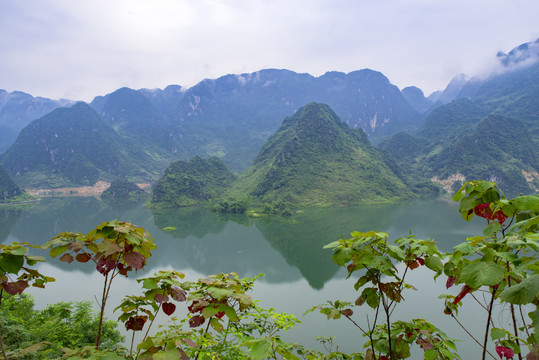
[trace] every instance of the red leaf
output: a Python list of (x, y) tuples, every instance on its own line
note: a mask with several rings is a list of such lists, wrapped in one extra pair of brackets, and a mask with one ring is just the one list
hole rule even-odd
[(128, 319), (125, 324), (126, 330), (128, 330), (139, 331), (143, 329), (144, 325), (148, 318), (147, 316), (141, 315), (139, 316), (133, 316)]
[(116, 261), (107, 258), (101, 257), (103, 258), (100, 258), (96, 266), (96, 270), (102, 274), (103, 275), (105, 275), (115, 268), (116, 264)]
[(218, 312), (215, 316), (220, 319), (225, 315), (225, 312)]
[(8, 294), (12, 295), (21, 294), (28, 286), (28, 282), (23, 280), (19, 280), (16, 282), (8, 282), (8, 283), (4, 285), (4, 289)]
[(156, 294), (154, 298), (156, 302), (160, 303), (164, 303), (169, 301), (169, 297), (167, 295), (161, 294)]
[(60, 257), (59, 260), (63, 262), (71, 263), (74, 259), (75, 258), (71, 255), (67, 253), (66, 253)]
[(415, 269), (415, 268), (419, 267), (419, 263), (416, 261), (414, 261), (408, 264), (408, 265), (411, 270)]
[(511, 348), (500, 346), (496, 346), (496, 351), (500, 358), (507, 357), (505, 358), (510, 359), (514, 357), (514, 352)]
[(421, 264), (419, 265), (424, 266), (424, 259), (422, 258), (417, 258), (417, 261)]
[(145, 257), (139, 253), (135, 252), (129, 252), (125, 254), (124, 254), (123, 258), (126, 263), (133, 268), (137, 270), (141, 269), (144, 267), (145, 263)]
[(186, 291), (177, 287), (174, 287), (169, 290), (169, 294), (171, 295), (174, 300), (181, 302), (186, 301)]
[(127, 273), (132, 270), (132, 267), (130, 266), (125, 267), (122, 263), (117, 263), (117, 265), (116, 266), (120, 274), (127, 277), (128, 276)]
[(353, 310), (351, 309), (345, 309), (341, 311), (341, 314), (348, 317), (353, 315)]
[[(169, 316), (173, 314), (175, 312), (176, 306), (175, 304), (168, 302), (166, 302), (162, 304), (162, 307), (165, 314)], [(192, 328), (191, 324), (190, 322), (190, 325)]]
[(205, 322), (205, 318), (201, 315), (196, 315), (189, 319), (189, 326), (192, 328), (197, 327), (201, 325)]
[(453, 276), (451, 276), (447, 279), (446, 286), (447, 289), (454, 285), (455, 281), (455, 277)]
[(454, 298), (453, 303), (454, 304), (456, 304), (463, 299), (465, 295), (473, 290), (472, 288), (467, 285), (464, 285), (459, 294)]
[(81, 253), (76, 255), (76, 260), (79, 262), (84, 263), (88, 262), (91, 258), (92, 257), (88, 254), (84, 253)]

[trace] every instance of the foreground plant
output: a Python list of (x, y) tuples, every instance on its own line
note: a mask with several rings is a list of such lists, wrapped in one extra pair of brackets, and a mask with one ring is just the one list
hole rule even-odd
[[(5, 245), (0, 245), (0, 307), (2, 304), (2, 300), (7, 297), (23, 293), (30, 285), (35, 287), (44, 288), (46, 283), (55, 281), (54, 278), (45, 276), (35, 269), (31, 268), (36, 264), (45, 260), (43, 257), (28, 254), (30, 247), (37, 248), (39, 247), (24, 243), (15, 242)], [(8, 359), (4, 346), (2, 336), (2, 330), (0, 326), (0, 348), (5, 359)]]
[(70, 263), (76, 260), (84, 264), (90, 260), (96, 263), (96, 270), (104, 276), (104, 284), (100, 308), (100, 320), (94, 349), (99, 350), (104, 312), (114, 278), (119, 274), (127, 277), (130, 271), (143, 269), (147, 260), (151, 255), (151, 250), (156, 248), (153, 237), (145, 230), (130, 223), (114, 221), (105, 222), (87, 234), (67, 232), (61, 233), (42, 246), (49, 249), (49, 255), (54, 258), (60, 255), (59, 261)]
[[(444, 266), (444, 273), (448, 276), (447, 288), (456, 285), (462, 285), (458, 296), (444, 295), (446, 302), (445, 313), (450, 315), (457, 321), (458, 309), (465, 299), (479, 303), (486, 313), (485, 331), (481, 339), (468, 332), (477, 344), (482, 347), (482, 360), (488, 354), (494, 359), (493, 350), (501, 357), (512, 358), (516, 355), (522, 360), (523, 345), (528, 346), (531, 355), (538, 357), (537, 345), (539, 332), (537, 328), (539, 316), (537, 305), (539, 301), (539, 261), (537, 257), (539, 234), (539, 196), (520, 196), (509, 200), (505, 198), (494, 182), (485, 181), (474, 181), (465, 183), (452, 199), (460, 202), (459, 211), (465, 220), (470, 221), (474, 215), (483, 218), (487, 221), (482, 236), (469, 237), (466, 242), (455, 247)], [(509, 309), (511, 317), (511, 327), (507, 329), (500, 325), (494, 327), (493, 308), (499, 305)], [(489, 352), (489, 338), (495, 343), (496, 347)], [(481, 302), (475, 293), (481, 293), (486, 300)], [(528, 318), (523, 314), (528, 311)]]
[[(389, 242), (387, 233), (370, 231), (372, 232), (353, 232), (350, 239), (342, 239), (326, 245), (325, 248), (334, 249), (333, 259), (335, 263), (346, 268), (349, 277), (356, 272), (361, 272), (354, 286), (355, 290), (362, 292), (354, 303), (341, 301), (330, 302), (311, 308), (308, 312), (317, 309), (329, 319), (337, 319), (343, 316), (354, 324), (368, 340), (364, 345), (366, 349), (365, 360), (404, 359), (411, 356), (410, 350), (414, 343), (418, 345), (424, 350), (426, 359), (449, 359), (458, 358), (454, 342), (432, 324), (423, 319), (415, 319), (405, 322), (392, 322), (391, 316), (396, 306), (404, 299), (403, 295), (404, 289), (416, 289), (411, 285), (406, 283), (405, 279), (408, 272), (423, 266), (433, 270), (437, 276), (442, 273), (443, 265), (439, 251), (433, 241), (417, 239), (412, 235)], [(353, 317), (352, 306), (361, 306), (365, 304), (374, 311), (373, 320), (367, 319), (367, 327), (361, 325)], [(401, 273), (397, 268), (404, 268)]]

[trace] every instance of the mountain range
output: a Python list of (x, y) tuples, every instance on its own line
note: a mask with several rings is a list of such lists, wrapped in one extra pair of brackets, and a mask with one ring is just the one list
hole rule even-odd
[(2, 165), (13, 180), (25, 187), (55, 187), (93, 184), (97, 180), (122, 179), (139, 182), (156, 182), (171, 162), (179, 160), (186, 162), (195, 156), (203, 158), (219, 157), (233, 173), (253, 172), (251, 165), (261, 165), (265, 154), (269, 154), (268, 140), (274, 141), (292, 116), (305, 105), (313, 102), (326, 104), (347, 128), (364, 131), (363, 142), (375, 142), (387, 153), (376, 161), (385, 166), (393, 162), (386, 156), (390, 153), (398, 165), (414, 183), (424, 178), (467, 179), (478, 177), (498, 180), (515, 192), (533, 192), (539, 188), (539, 179), (536, 148), (539, 143), (539, 85), (538, 41), (521, 45), (507, 53), (498, 53), (500, 68), (489, 77), (479, 78), (457, 75), (444, 90), (426, 97), (418, 87), (408, 87), (401, 91), (381, 73), (367, 69), (347, 73), (330, 72), (318, 77), (285, 70), (267, 69), (248, 74), (228, 75), (215, 79), (207, 79), (190, 88), (172, 85), (162, 89), (119, 89), (108, 95), (96, 97), (90, 104), (35, 98), (25, 93), (0, 91), (0, 151), (5, 150), (0, 159)]

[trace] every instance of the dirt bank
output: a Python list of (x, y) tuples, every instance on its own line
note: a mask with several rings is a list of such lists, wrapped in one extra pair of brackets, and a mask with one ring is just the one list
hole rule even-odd
[[(110, 186), (109, 182), (102, 181), (98, 181), (93, 186), (73, 187), (60, 188), (50, 189), (24, 189), (30, 194), (39, 197), (58, 197), (81, 196), (99, 196)], [(150, 187), (150, 183), (141, 183), (137, 184), (141, 189), (145, 189)]]

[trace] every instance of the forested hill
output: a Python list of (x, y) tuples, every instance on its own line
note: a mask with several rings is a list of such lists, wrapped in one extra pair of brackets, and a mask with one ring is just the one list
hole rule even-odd
[(52, 187), (93, 185), (96, 181), (130, 177), (140, 180), (154, 180), (167, 163), (149, 155), (143, 143), (135, 142), (116, 133), (94, 110), (84, 103), (78, 103), (69, 108), (59, 108), (39, 119), (35, 120), (22, 130), (16, 141), (1, 157), (3, 166), (16, 182), (27, 187)]
[[(463, 86), (457, 99), (430, 112), (423, 125), (417, 132), (410, 134), (400, 133), (382, 142), (380, 146), (392, 154), (399, 164), (412, 175), (425, 176), (455, 183), (454, 188), (463, 180), (486, 179), (497, 182), (511, 196), (520, 193), (533, 193), (539, 191), (539, 166), (538, 162), (539, 136), (539, 62), (532, 61), (502, 71), (486, 79), (479, 80), (473, 79)], [(517, 60), (509, 61), (507, 57), (502, 57), (504, 64), (514, 64)]]
[(311, 103), (301, 108), (293, 115), (285, 119), (276, 133), (272, 135), (259, 153), (253, 165), (241, 175), (229, 193), (233, 196), (247, 195), (272, 203), (284, 202), (298, 205), (317, 206), (346, 205), (362, 203), (378, 203), (413, 197), (412, 192), (396, 165), (372, 145), (362, 130), (352, 129), (338, 118), (328, 105), (316, 103)]
[(226, 190), (236, 178), (236, 177), (219, 158), (215, 157), (204, 159), (197, 156), (187, 162), (181, 160), (171, 163), (166, 170), (164, 175), (156, 184), (153, 188), (153, 192), (150, 206), (154, 208), (170, 208), (194, 205), (204, 203), (210, 200), (217, 200)]

